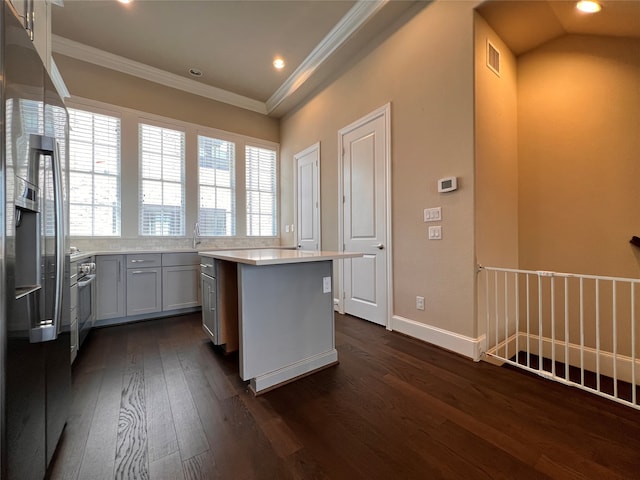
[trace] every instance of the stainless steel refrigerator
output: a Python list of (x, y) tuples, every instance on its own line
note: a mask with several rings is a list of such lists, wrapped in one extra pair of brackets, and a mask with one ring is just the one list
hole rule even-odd
[(1, 462), (2, 479), (43, 479), (67, 420), (71, 394), (70, 365), (69, 251), (68, 240), (68, 115), (30, 39), (7, 1), (1, 0), (0, 17), (0, 79), (1, 130), (0, 147), (0, 283), (0, 354)]

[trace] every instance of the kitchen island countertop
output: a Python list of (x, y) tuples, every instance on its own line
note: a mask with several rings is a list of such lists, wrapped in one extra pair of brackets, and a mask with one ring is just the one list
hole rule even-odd
[(313, 262), (338, 259), (343, 258), (350, 258), (361, 257), (362, 253), (327, 251), (316, 251), (298, 250), (272, 249), (227, 250), (215, 251), (200, 251), (199, 255), (232, 262), (258, 266), (265, 265), (273, 265), (293, 263)]

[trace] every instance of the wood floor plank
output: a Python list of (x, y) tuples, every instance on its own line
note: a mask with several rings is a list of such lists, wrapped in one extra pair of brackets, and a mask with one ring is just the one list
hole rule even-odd
[(178, 451), (158, 459), (150, 463), (150, 469), (149, 476), (150, 480), (183, 480), (185, 479), (182, 461), (179, 453)]
[(181, 456), (184, 461), (208, 450), (209, 446), (200, 421), (197, 411), (190, 393), (179, 361), (176, 353), (174, 344), (160, 343), (159, 347), (163, 365), (168, 397), (174, 422), (175, 430)]
[(186, 480), (213, 480), (222, 478), (217, 470), (212, 452), (208, 451), (184, 461), (183, 464), (183, 468)]
[(145, 389), (144, 370), (143, 366), (137, 362), (138, 356), (134, 353), (123, 380), (123, 387), (119, 417), (114, 479), (126, 479), (133, 478), (144, 480), (149, 479), (149, 462), (148, 458)]
[(103, 479), (113, 478), (114, 474), (115, 458), (121, 398), (123, 373), (122, 368), (113, 367), (105, 371), (85, 448), (82, 462), (78, 477), (80, 479), (90, 478)]
[(173, 453), (178, 452), (178, 443), (174, 421), (166, 385), (164, 375), (155, 375), (146, 378), (145, 385), (145, 396), (147, 403), (147, 427), (149, 460), (153, 462)]
[(77, 479), (98, 398), (102, 381), (103, 370), (97, 370), (91, 372), (74, 375), (73, 388), (73, 398), (70, 410), (70, 416), (62, 435), (50, 473), (51, 480), (66, 479), (73, 480)]

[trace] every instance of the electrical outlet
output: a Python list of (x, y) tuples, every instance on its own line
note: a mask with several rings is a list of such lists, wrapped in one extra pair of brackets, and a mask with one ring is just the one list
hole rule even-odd
[(290, 228), (289, 224), (286, 224), (285, 227), (285, 232), (288, 233), (289, 233), (290, 229)]
[(416, 309), (421, 310), (425, 310), (425, 301), (424, 297), (420, 296), (416, 296)]

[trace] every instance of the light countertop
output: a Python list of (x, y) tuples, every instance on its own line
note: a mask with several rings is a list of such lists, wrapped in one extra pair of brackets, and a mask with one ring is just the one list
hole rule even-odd
[(314, 262), (346, 258), (352, 258), (361, 257), (362, 253), (327, 251), (288, 250), (278, 249), (252, 249), (250, 250), (203, 251), (199, 252), (201, 256), (251, 265), (272, 265), (292, 263)]

